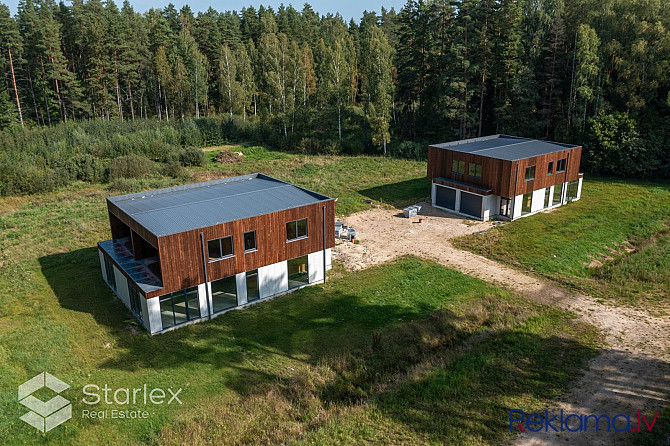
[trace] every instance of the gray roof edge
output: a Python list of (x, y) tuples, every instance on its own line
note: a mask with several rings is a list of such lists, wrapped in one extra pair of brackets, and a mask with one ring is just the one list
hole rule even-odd
[[(502, 138), (519, 140), (521, 142), (529, 142), (538, 141), (562, 147), (566, 149), (570, 149), (577, 148), (582, 146), (575, 144), (563, 143), (546, 140), (521, 137), (503, 134), (495, 134), (486, 136), (434, 144), (430, 144), (429, 147), (433, 147), (439, 149), (453, 150), (458, 151), (458, 146), (469, 143), (479, 142)], [(500, 159), (496, 157), (474, 152), (467, 152), (474, 155), (496, 159)], [(516, 161), (527, 158), (532, 158), (533, 156), (528, 157), (511, 159), (506, 161)], [(490, 149), (484, 149), (481, 151), (492, 150)], [(557, 149), (556, 152), (560, 151), (562, 149)]]
[(263, 179), (284, 183), (286, 183), (275, 178), (259, 173), (255, 173), (251, 174), (232, 177), (228, 177), (202, 182), (192, 183), (164, 188), (150, 190), (134, 193), (109, 197), (106, 199), (114, 204), (123, 201), (146, 197), (148, 195), (152, 196), (163, 195), (181, 191), (201, 188), (219, 184), (254, 179), (262, 175)]

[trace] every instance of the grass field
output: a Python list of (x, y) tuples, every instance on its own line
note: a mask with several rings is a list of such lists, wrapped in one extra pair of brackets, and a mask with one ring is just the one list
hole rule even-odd
[(484, 234), (468, 236), (455, 240), (457, 246), (550, 278), (601, 298), (611, 299), (621, 303), (657, 310), (670, 305), (670, 184), (586, 178), (580, 200), (549, 212), (521, 219), (488, 231)]
[[(215, 320), (152, 337), (139, 328), (128, 311), (101, 280), (95, 242), (110, 237), (104, 197), (119, 193), (106, 187), (78, 183), (53, 194), (0, 198), (0, 374), (0, 436), (5, 444), (193, 444), (276, 443), (343, 444), (378, 441), (390, 443), (497, 443), (510, 434), (506, 423), (509, 407), (541, 408), (567, 385), (586, 359), (595, 354), (598, 336), (594, 329), (576, 322), (568, 313), (535, 305), (483, 282), (414, 257), (355, 273), (334, 270), (333, 280), (242, 311), (229, 312)], [(344, 214), (369, 207), (362, 198), (401, 205), (424, 197), (428, 190), (424, 163), (375, 158), (312, 157), (281, 154), (258, 148), (245, 148), (244, 162), (230, 165), (212, 165), (192, 172), (198, 178), (262, 171), (338, 198), (336, 212)], [(62, 395), (73, 402), (73, 419), (43, 435), (18, 419), (26, 410), (16, 399), (18, 384), (46, 369), (71, 385)], [(181, 388), (182, 405), (84, 405), (82, 387), (88, 383), (115, 388)], [(82, 419), (82, 409), (148, 409), (148, 420)], [(131, 189), (167, 185), (164, 179), (146, 179), (124, 185)]]

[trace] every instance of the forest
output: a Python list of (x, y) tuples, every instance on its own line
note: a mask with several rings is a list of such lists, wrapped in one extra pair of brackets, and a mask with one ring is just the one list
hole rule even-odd
[(32, 187), (15, 183), (30, 173), (53, 177), (35, 190), (49, 189), (65, 177), (79, 177), (82, 163), (101, 171), (95, 178), (108, 176), (109, 164), (117, 156), (140, 155), (158, 161), (185, 148), (236, 140), (254, 140), (275, 148), (306, 153), (377, 154), (414, 158), (425, 156), (425, 144), (500, 133), (583, 144), (582, 169), (590, 173), (635, 177), (670, 177), (670, 3), (660, 0), (409, 0), (400, 11), (365, 12), (360, 20), (347, 22), (339, 15), (318, 15), (308, 3), (300, 10), (287, 6), (219, 12), (212, 8), (196, 14), (187, 6), (136, 12), (127, 0), (120, 7), (111, 0), (73, 0), (72, 4), (50, 0), (20, 0), (16, 15), (0, 2), (0, 64), (4, 78), (0, 85), (0, 185), (0, 193), (29, 192)]

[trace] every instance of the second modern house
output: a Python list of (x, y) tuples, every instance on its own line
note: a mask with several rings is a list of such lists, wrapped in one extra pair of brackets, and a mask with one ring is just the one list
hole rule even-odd
[(324, 282), (326, 272), (331, 266), (331, 249), (334, 245), (334, 199), (262, 174), (248, 175), (107, 198), (112, 239), (98, 243), (103, 278), (134, 315), (150, 333), (160, 333), (182, 325), (214, 317), (228, 310), (249, 305), (313, 283)]
[(434, 206), (480, 220), (487, 220), (494, 217), (511, 220), (580, 199), (583, 175), (579, 171), (582, 147), (573, 145), (502, 135), (495, 135), (485, 137), (462, 140), (429, 146), (427, 175), (432, 181), (431, 199)]

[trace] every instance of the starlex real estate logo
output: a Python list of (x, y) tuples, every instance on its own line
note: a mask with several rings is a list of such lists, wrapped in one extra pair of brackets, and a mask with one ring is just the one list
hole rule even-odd
[(19, 418), (42, 432), (47, 432), (58, 426), (68, 420), (72, 417), (72, 404), (60, 395), (57, 395), (48, 401), (45, 402), (35, 397), (33, 393), (45, 387), (59, 394), (69, 388), (70, 386), (47, 372), (43, 372), (22, 384), (18, 388), (18, 396), (19, 402), (30, 410), (30, 411)]

